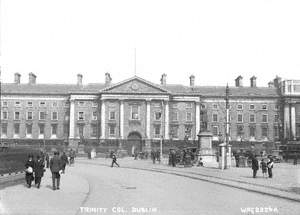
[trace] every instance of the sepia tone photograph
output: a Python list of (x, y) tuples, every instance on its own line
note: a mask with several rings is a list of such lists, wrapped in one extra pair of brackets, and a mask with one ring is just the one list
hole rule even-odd
[(300, 1), (296, 0), (151, 0), (0, 0), (0, 215), (233, 215), (300, 215)]

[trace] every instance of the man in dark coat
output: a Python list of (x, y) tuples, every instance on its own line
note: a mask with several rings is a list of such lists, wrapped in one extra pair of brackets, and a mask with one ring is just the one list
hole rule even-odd
[(255, 155), (252, 159), (252, 166), (253, 174), (253, 178), (256, 178), (256, 175), (259, 168), (259, 164), (257, 159), (257, 155)]
[(115, 166), (113, 165), (116, 164), (119, 168), (119, 164), (117, 162), (117, 158), (115, 154), (116, 153), (113, 153), (112, 158), (112, 162), (111, 167)]
[(37, 188), (40, 188), (41, 180), (42, 176), (43, 177), (45, 169), (44, 168), (44, 162), (42, 158), (41, 159), (40, 155), (37, 155), (37, 160), (36, 160), (34, 165), (35, 179), (35, 186), (36, 184)]
[(60, 185), (60, 171), (62, 168), (62, 163), (60, 158), (59, 157), (59, 152), (55, 151), (54, 153), (54, 157), (50, 159), (50, 169), (52, 173), (52, 176), (53, 190), (60, 189), (59, 187)]
[(68, 165), (68, 158), (66, 154), (65, 153), (64, 151), (61, 157), (62, 165), (62, 173), (65, 173), (65, 169), (67, 163)]
[(34, 166), (33, 155), (29, 155), (28, 158), (28, 159), (25, 165), (26, 169), (25, 177), (27, 185), (28, 185), (28, 188), (31, 188), (31, 184), (34, 179), (33, 173), (34, 169)]
[(49, 159), (49, 155), (46, 151), (45, 157), (46, 163), (46, 168), (49, 168), (50, 158)]
[(156, 154), (154, 150), (151, 150), (151, 158), (153, 162), (153, 164), (155, 164), (156, 156)]
[(269, 178), (272, 178), (273, 177), (272, 168), (273, 170), (273, 165), (274, 163), (272, 158), (269, 158), (268, 163), (267, 161), (267, 166)]

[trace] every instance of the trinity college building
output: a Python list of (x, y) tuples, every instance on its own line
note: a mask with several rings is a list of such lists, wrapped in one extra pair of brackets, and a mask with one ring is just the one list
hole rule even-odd
[[(163, 139), (164, 143), (186, 142), (195, 143), (199, 132), (207, 130), (212, 132), (214, 141), (219, 141), (225, 137), (225, 96), (226, 86), (199, 86), (195, 84), (195, 77), (190, 75), (190, 85), (186, 86), (179, 84), (167, 84), (167, 78), (166, 74), (161, 75), (160, 84), (155, 84), (136, 76), (118, 83), (112, 83), (112, 79), (109, 73), (105, 73), (105, 83), (89, 84), (83, 84), (81, 74), (77, 74), (77, 83), (71, 85), (67, 84), (36, 84), (36, 75), (30, 72), (28, 83), (21, 83), (21, 75), (16, 72), (13, 83), (1, 83), (1, 142), (21, 142), (66, 143), (75, 148), (80, 141), (97, 144), (118, 144), (122, 142), (124, 148), (129, 149), (134, 145), (142, 150), (149, 150), (154, 143)], [(294, 141), (300, 139), (300, 81), (292, 80), (282, 80), (278, 76), (265, 87), (256, 86), (256, 77), (252, 77), (246, 87), (242, 84), (244, 79), (240, 76), (235, 79), (235, 85), (229, 87), (230, 121), (230, 141), (239, 143), (248, 142), (276, 142), (289, 140)]]

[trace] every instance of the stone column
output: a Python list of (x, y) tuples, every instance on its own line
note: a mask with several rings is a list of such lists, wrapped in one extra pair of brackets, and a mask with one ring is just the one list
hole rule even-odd
[(169, 103), (167, 100), (165, 103), (165, 139), (169, 139)]
[(103, 99), (101, 102), (101, 139), (105, 139), (105, 102)]
[(195, 116), (196, 121), (196, 125), (195, 138), (197, 138), (197, 135), (200, 131), (200, 103), (198, 102), (196, 102), (196, 118)]
[(285, 104), (284, 107), (284, 138), (289, 138), (290, 126), (290, 122), (289, 118), (290, 120), (289, 113), (289, 104)]
[(70, 125), (69, 130), (69, 138), (72, 139), (74, 138), (75, 134), (75, 100), (70, 100), (70, 122), (69, 127)]
[(291, 109), (291, 136), (295, 141), (296, 137), (296, 117), (295, 104), (292, 104)]
[(150, 129), (151, 123), (150, 125), (151, 117), (151, 113), (150, 106), (151, 104), (149, 100), (147, 100), (146, 103), (146, 131), (147, 139), (150, 139), (151, 138)]
[(123, 139), (124, 139), (124, 102), (122, 99), (120, 102), (120, 138)]

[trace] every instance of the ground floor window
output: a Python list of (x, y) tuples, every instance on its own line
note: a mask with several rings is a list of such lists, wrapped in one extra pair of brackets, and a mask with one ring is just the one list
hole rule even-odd
[(155, 125), (154, 128), (154, 137), (156, 138), (160, 138), (161, 134), (161, 125)]
[(277, 138), (279, 137), (279, 127), (278, 126), (274, 126), (274, 137)]
[(254, 126), (250, 126), (249, 129), (249, 136), (251, 137), (255, 137), (256, 135), (256, 127)]
[(116, 135), (116, 126), (114, 125), (110, 125), (109, 128), (109, 136), (111, 136), (111, 137)]
[(15, 135), (19, 135), (20, 131), (20, 124), (14, 124), (14, 133)]
[(92, 125), (91, 128), (91, 137), (97, 137), (97, 126), (96, 125)]
[(237, 136), (239, 137), (243, 137), (244, 133), (244, 129), (243, 125), (237, 125)]
[(7, 124), (5, 123), (3, 123), (1, 127), (1, 136), (7, 136)]
[(32, 124), (27, 124), (26, 127), (26, 135), (27, 137), (31, 137), (32, 135)]
[(171, 134), (171, 137), (174, 138), (178, 138), (178, 126), (172, 126), (170, 130)]
[(68, 124), (64, 124), (63, 131), (64, 136), (68, 137), (69, 135), (69, 125)]
[(56, 136), (57, 134), (57, 124), (52, 124), (51, 126), (52, 130), (51, 128), (51, 134), (52, 136)]
[(185, 127), (185, 136), (187, 139), (191, 138), (192, 134), (192, 126), (189, 125)]
[(212, 132), (213, 136), (218, 136), (218, 126), (213, 126), (212, 128)]
[(45, 125), (43, 124), (39, 124), (39, 133), (40, 135), (44, 135)]
[(264, 138), (268, 138), (268, 127), (264, 126), (262, 128), (262, 137)]

